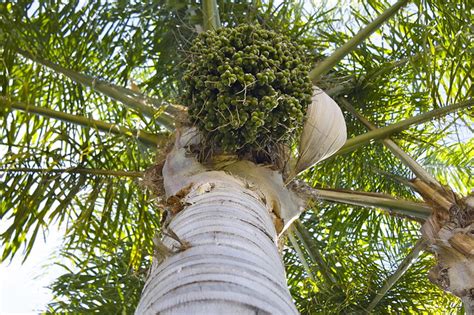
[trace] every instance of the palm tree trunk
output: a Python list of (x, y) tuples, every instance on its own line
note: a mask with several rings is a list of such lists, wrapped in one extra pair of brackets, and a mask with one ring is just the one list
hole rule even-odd
[[(137, 309), (137, 314), (253, 314), (261, 312), (265, 314), (297, 314), (287, 287), (284, 269), (276, 245), (277, 235), (270, 215), (266, 207), (253, 191), (222, 183), (213, 187), (209, 186), (205, 189), (197, 188), (185, 199), (190, 205), (180, 212), (171, 222), (169, 227), (179, 238), (182, 242), (187, 242), (189, 247), (168, 257), (160, 264), (154, 267), (145, 286), (140, 303)], [(165, 237), (163, 243), (169, 248), (182, 246), (171, 237)]]
[(277, 246), (278, 237), (268, 200), (262, 195), (260, 190), (247, 181), (222, 171), (207, 170), (176, 144), (174, 149), (168, 156), (162, 172), (165, 191), (172, 208), (170, 212), (175, 213), (168, 226), (163, 228), (165, 236), (159, 246), (168, 255), (159, 262), (155, 260), (142, 294), (141, 300), (136, 310), (138, 314), (298, 314), (287, 287), (285, 272)]

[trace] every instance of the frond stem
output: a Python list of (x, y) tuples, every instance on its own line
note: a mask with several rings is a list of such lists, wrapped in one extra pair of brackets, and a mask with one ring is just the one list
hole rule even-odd
[[(343, 94), (348, 94), (351, 90), (355, 88), (360, 89), (364, 89), (370, 86), (370, 82), (374, 82), (378, 77), (387, 73), (391, 71), (396, 68), (402, 67), (409, 62), (415, 62), (419, 59), (425, 56), (429, 51), (423, 51), (414, 55), (399, 60), (393, 61), (387, 63), (383, 66), (371, 73), (360, 76), (355, 75), (351, 75), (349, 79), (339, 83), (335, 86), (329, 89), (325, 90), (326, 93), (333, 98), (334, 98)], [(435, 46), (435, 51), (439, 51), (442, 50), (442, 46), (437, 45), (439, 46)]]
[(294, 234), (293, 228), (291, 225), (287, 234), (291, 244), (304, 268), (306, 271), (311, 280), (315, 282), (315, 279), (312, 271), (304, 255), (302, 250), (297, 241)]
[(361, 43), (375, 31), (385, 22), (398, 12), (398, 10), (406, 4), (409, 0), (400, 0), (384, 12), (360, 31), (345, 44), (334, 51), (331, 56), (318, 63), (314, 69), (310, 72), (309, 76), (312, 81), (316, 83), (321, 77), (323, 75), (330, 71), (334, 66), (357, 47)]
[(464, 101), (439, 108), (393, 124), (388, 126), (379, 128), (347, 140), (346, 142), (336, 154), (337, 155), (345, 154), (354, 150), (360, 146), (367, 144), (375, 140), (378, 140), (386, 138), (395, 133), (405, 130), (412, 125), (426, 122), (432, 119), (455, 111), (459, 109), (468, 108), (474, 104), (474, 99), (469, 99)]
[[(32, 60), (65, 76), (75, 82), (90, 88), (94, 91), (99, 92), (123, 104), (127, 107), (155, 120), (161, 125), (169, 130), (173, 129), (173, 115), (176, 115), (178, 109), (173, 108), (170, 104), (165, 104), (159, 100), (147, 97), (142, 94), (126, 88), (118, 86), (102, 80), (83, 74), (65, 68), (48, 60), (35, 56), (31, 53), (17, 48), (17, 53), (28, 59)], [(158, 107), (166, 105), (165, 114), (161, 113)]]
[(19, 102), (11, 101), (5, 97), (0, 96), (0, 106), (7, 109), (9, 108), (39, 115), (49, 118), (58, 119), (67, 122), (86, 127), (94, 128), (105, 133), (110, 133), (118, 135), (123, 135), (135, 138), (149, 145), (155, 146), (163, 140), (165, 136), (153, 134), (137, 129), (131, 129), (102, 121), (93, 119), (78, 115), (74, 115), (61, 112), (42, 107), (34, 106)]
[[(437, 187), (442, 188), (441, 184), (419, 164), (410, 156), (399, 147), (393, 140), (387, 138), (382, 140), (384, 144), (394, 155), (398, 157), (403, 164), (412, 170), (415, 175), (420, 179)], [(379, 128), (373, 124), (355, 110), (355, 108), (344, 98), (340, 98), (340, 104), (342, 105), (358, 119), (363, 124), (370, 130), (376, 130)]]
[[(394, 61), (390, 62), (384, 67), (382, 67), (371, 73), (365, 75), (360, 78), (360, 81), (365, 81), (369, 79), (373, 82), (377, 78), (388, 73), (394, 69), (399, 68), (403, 66), (409, 62), (414, 63), (418, 61), (421, 58), (427, 56), (425, 55), (432, 52), (428, 49), (415, 54), (411, 56)], [(442, 51), (443, 47), (439, 45), (434, 47), (434, 51), (437, 52)], [(370, 84), (367, 81), (361, 88), (365, 88)]]
[(337, 285), (337, 282), (332, 273), (324, 258), (319, 250), (310, 234), (306, 229), (304, 225), (298, 219), (294, 221), (292, 226), (292, 230), (295, 234), (301, 241), (310, 257), (318, 266), (322, 275), (327, 281), (333, 285)]
[(301, 180), (294, 180), (292, 188), (300, 194), (309, 199), (316, 200), (320, 199), (322, 200), (348, 204), (359, 206), (385, 209), (397, 215), (404, 216), (419, 221), (423, 221), (431, 214), (432, 210), (430, 206), (424, 203), (400, 199), (396, 199), (390, 195), (379, 193), (354, 191), (352, 190), (325, 189), (319, 189), (313, 188)]
[(220, 17), (219, 16), (219, 12), (216, 0), (203, 0), (202, 5), (204, 24), (204, 30), (207, 31), (212, 30), (216, 30), (221, 27)]
[(137, 178), (143, 176), (143, 172), (133, 171), (121, 171), (101, 169), (95, 169), (75, 167), (64, 169), (58, 169), (26, 168), (0, 168), (0, 172), (11, 173), (19, 172), (20, 173), (46, 173), (44, 174), (53, 173), (59, 174), (64, 173), (81, 174), (100, 175), (105, 176), (126, 177), (130, 177)]
[(386, 281), (382, 288), (377, 292), (375, 297), (366, 309), (367, 313), (371, 313), (371, 311), (375, 308), (378, 303), (386, 294), (393, 286), (405, 273), (413, 263), (418, 257), (421, 251), (425, 249), (426, 243), (422, 238), (417, 241), (415, 245), (410, 252), (404, 259), (400, 264), (397, 269)]

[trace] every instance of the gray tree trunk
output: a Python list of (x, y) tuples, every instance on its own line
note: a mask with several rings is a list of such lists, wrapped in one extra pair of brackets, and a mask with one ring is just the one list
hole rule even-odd
[[(168, 156), (163, 170), (164, 184), (167, 196), (175, 200), (174, 207), (179, 209), (167, 228), (174, 237), (164, 236), (162, 246), (174, 251), (159, 263), (155, 261), (143, 291), (136, 313), (142, 314), (298, 314), (287, 287), (285, 272), (277, 246), (278, 234), (275, 225), (275, 217), (271, 210), (274, 205), (269, 206), (270, 201), (260, 189), (241, 177), (222, 171), (207, 170), (194, 159), (188, 156), (178, 140), (175, 148)], [(255, 166), (252, 172), (259, 168)]]

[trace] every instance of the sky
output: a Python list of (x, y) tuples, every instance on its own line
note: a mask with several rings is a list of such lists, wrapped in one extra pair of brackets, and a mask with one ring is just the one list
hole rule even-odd
[[(54, 258), (58, 256), (59, 251), (64, 231), (59, 231), (57, 226), (50, 226), (49, 233), (45, 234), (45, 238), (38, 237), (32, 250), (27, 260), (22, 264), (23, 257), (20, 252), (11, 262), (7, 261), (0, 264), (0, 315), (21, 314), (37, 314), (46, 308), (47, 303), (52, 300), (52, 291), (46, 288), (50, 284), (58, 277), (66, 271), (62, 268), (52, 264)], [(0, 232), (5, 230), (8, 225), (7, 221), (3, 219), (0, 222)], [(34, 2), (28, 11), (32, 14), (38, 9), (38, 2)], [(0, 146), (0, 157), (4, 153)], [(81, 4), (86, 1), (80, 1)]]
[[(36, 314), (45, 309), (46, 304), (52, 299), (52, 292), (45, 287), (64, 272), (62, 268), (51, 264), (53, 259), (58, 252), (62, 239), (63, 231), (59, 231), (54, 226), (50, 231), (46, 238), (46, 243), (42, 237), (38, 238), (28, 259), (22, 264), (23, 257), (20, 252), (11, 263), (5, 262), (0, 265), (0, 315), (19, 314)], [(4, 229), (5, 222), (0, 222), (0, 230)]]

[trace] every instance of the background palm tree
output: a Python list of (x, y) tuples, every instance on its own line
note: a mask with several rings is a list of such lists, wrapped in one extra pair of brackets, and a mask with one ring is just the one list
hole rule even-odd
[[(34, 3), (20, 1), (0, 4), (1, 83), (0, 115), (1, 184), (0, 216), (9, 226), (1, 235), (3, 247), (2, 260), (9, 260), (24, 246), (26, 258), (38, 236), (52, 226), (67, 226), (62, 255), (72, 261), (73, 267), (51, 286), (58, 299), (49, 306), (54, 311), (134, 312), (153, 252), (153, 236), (160, 227), (161, 213), (140, 180), (144, 170), (153, 165), (156, 153), (161, 151), (180, 109), (179, 102), (183, 57), (197, 31), (208, 26), (198, 2), (171, 1)], [(473, 185), (472, 172), (473, 147), (472, 130), (472, 5), (470, 1), (450, 2), (434, 1), (412, 1), (386, 18), (366, 40), (353, 35), (391, 6), (384, 1), (311, 5), (302, 3), (218, 1), (220, 23), (226, 28), (251, 21), (285, 34), (308, 49), (314, 68), (312, 79), (344, 107), (349, 139), (366, 132), (366, 126), (389, 126), (427, 112), (426, 119), (383, 135), (377, 139), (391, 137), (397, 145), (367, 141), (375, 137), (373, 133), (366, 139), (352, 140), (336, 155), (299, 176), (319, 195), (289, 233), (284, 255), (289, 288), (301, 313), (376, 311), (381, 313), (453, 310), (460, 302), (431, 284), (425, 275), (434, 262), (420, 241), (420, 227), (431, 211), (407, 179), (420, 176), (401, 154), (393, 155), (394, 147), (408, 153), (434, 178), (464, 196)], [(452, 104), (461, 104), (453, 115), (434, 111)], [(379, 193), (374, 195), (347, 193), (347, 190)], [(132, 78), (140, 87), (127, 88)]]

